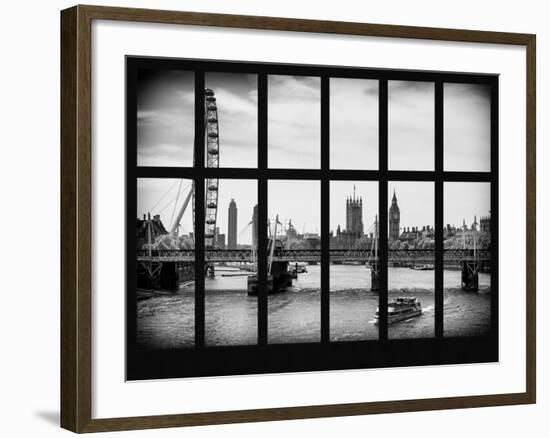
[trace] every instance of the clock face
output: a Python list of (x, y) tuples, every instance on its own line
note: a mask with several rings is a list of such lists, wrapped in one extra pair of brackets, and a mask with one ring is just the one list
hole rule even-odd
[(398, 216), (397, 212), (396, 214), (395, 212), (393, 216), (394, 220), (397, 220), (399, 216)]

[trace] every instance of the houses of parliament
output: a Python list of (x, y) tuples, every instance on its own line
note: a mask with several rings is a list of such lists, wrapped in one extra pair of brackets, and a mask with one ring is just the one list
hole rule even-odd
[[(362, 216), (363, 218), (363, 207), (366, 206), (361, 196), (357, 197), (354, 190), (353, 195), (347, 197), (346, 202), (346, 228), (342, 230), (339, 224), (335, 233), (331, 231), (330, 236), (331, 247), (336, 248), (352, 248), (361, 241), (361, 245), (368, 245), (374, 237), (373, 227), (365, 234)], [(404, 244), (415, 245), (419, 240), (427, 238), (433, 240), (435, 231), (432, 225), (425, 225), (421, 227), (416, 226), (400, 228), (400, 209), (398, 203), (396, 192), (394, 191), (388, 213), (388, 241), (397, 245)], [(479, 217), (479, 224), (474, 217), (474, 222), (471, 226), (467, 226), (464, 220), (462, 226), (458, 227), (449, 224), (445, 226), (443, 231), (444, 239), (450, 239), (463, 235), (468, 236), (473, 232), (479, 232), (483, 235), (490, 236), (490, 229), (491, 219), (490, 214), (486, 216)]]
[[(347, 197), (346, 202), (346, 228), (342, 230), (339, 224), (335, 234), (331, 232), (331, 243), (337, 244), (339, 243), (344, 244), (348, 247), (357, 240), (365, 238), (370, 239), (374, 237), (372, 231), (366, 236), (364, 232), (363, 215), (363, 200), (361, 196), (357, 197), (355, 193), (355, 187), (352, 195)], [(400, 212), (395, 191), (394, 192), (392, 202), (389, 212), (388, 220), (389, 224), (389, 241), (399, 240), (400, 236)]]

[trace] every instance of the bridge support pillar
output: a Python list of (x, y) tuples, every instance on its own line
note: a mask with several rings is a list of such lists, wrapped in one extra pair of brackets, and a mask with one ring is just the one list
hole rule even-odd
[(374, 264), (372, 265), (371, 266), (371, 291), (375, 291), (375, 292), (380, 290), (379, 277), (379, 273), (378, 264)]
[(283, 291), (287, 288), (292, 286), (292, 273), (289, 269), (289, 262), (278, 262), (272, 262), (271, 269), (271, 274), (273, 283), (272, 292), (275, 293)]
[(138, 288), (152, 289), (157, 290), (175, 290), (178, 288), (179, 276), (177, 267), (175, 262), (165, 262), (161, 263), (152, 263), (140, 264), (138, 267), (138, 273), (137, 284)]
[(469, 261), (461, 261), (461, 285), (463, 290), (468, 291), (474, 292), (478, 292), (479, 288), (479, 275), (478, 275), (481, 264), (479, 262)]
[(215, 277), (215, 268), (213, 264), (211, 264), (206, 266), (206, 274), (208, 278), (214, 279)]

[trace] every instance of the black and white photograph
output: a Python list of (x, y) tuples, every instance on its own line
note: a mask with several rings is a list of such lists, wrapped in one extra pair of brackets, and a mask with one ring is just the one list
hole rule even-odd
[[(540, 225), (540, 169), (536, 141), (546, 126), (536, 121), (541, 89), (537, 85), (544, 16), (528, 4), (515, 9), (495, 3), (450, 9), (431, 0), (421, 7), (398, 0), (402, 5), (372, 4), (368, 6), (275, 4), (267, 15), (262, 5), (193, 6), (183, 11), (160, 5), (75, 5), (56, 12), (36, 1), (35, 13), (6, 15), (31, 19), (31, 31), (59, 38), (11, 38), (33, 42), (39, 50), (15, 46), (5, 57), (23, 63), (8, 70), (8, 108), (26, 108), (21, 89), (35, 98), (21, 121), (7, 124), (9, 147), (22, 141), (32, 149), (8, 147), (7, 171), (9, 240), (31, 230), (39, 217), (42, 243), (35, 252), (19, 242), (7, 246), (17, 269), (6, 272), (8, 296), (40, 301), (40, 306), (7, 305), (7, 324), (29, 340), (7, 335), (17, 352), (38, 357), (41, 350), (55, 353), (34, 373), (20, 365), (34, 360), (3, 361), (27, 373), (5, 393), (31, 407), (37, 423), (78, 433), (154, 430), (185, 427), (229, 425), (239, 437), (252, 425), (254, 435), (291, 435), (292, 419), (319, 436), (348, 435), (344, 423), (363, 434), (424, 435), (511, 435), (542, 421), (537, 366), (541, 359), (536, 285), (545, 282), (537, 268), (545, 227)], [(43, 279), (51, 276), (53, 293), (20, 294), (22, 280)], [(58, 59), (54, 68), (30, 69), (25, 58)], [(30, 172), (38, 180), (23, 197), (16, 181)], [(28, 403), (23, 383), (36, 373), (34, 393), (46, 395)], [(7, 428), (36, 428), (27, 416), (14, 415)], [(30, 265), (33, 254), (50, 255)], [(503, 423), (498, 407), (511, 413)], [(19, 309), (31, 310), (30, 317), (20, 318)], [(21, 155), (21, 167), (9, 155)]]
[[(163, 354), (176, 354), (192, 363), (171, 377), (418, 365), (495, 360), (497, 292), (493, 279), (498, 266), (491, 252), (497, 242), (495, 221), (498, 205), (491, 195), (497, 184), (490, 96), (496, 80), (490, 76), (463, 76), (464, 83), (446, 80), (445, 74), (352, 70), (330, 77), (322, 67), (280, 66), (215, 63), (216, 69), (204, 61), (197, 70), (193, 61), (173, 61), (164, 69), (162, 61), (134, 59), (135, 89), (129, 90), (136, 112), (129, 124), (135, 142), (127, 145), (136, 164), (129, 162), (128, 187), (136, 202), (128, 202), (128, 225), (136, 226), (135, 263), (129, 265), (129, 344), (131, 366), (141, 378), (158, 378)], [(384, 347), (392, 349), (391, 359), (385, 359)]]

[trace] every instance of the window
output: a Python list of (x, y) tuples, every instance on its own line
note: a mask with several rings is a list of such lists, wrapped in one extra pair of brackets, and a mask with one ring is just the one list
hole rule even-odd
[(487, 75), (129, 57), (127, 61), (127, 375), (129, 380), (161, 378), (498, 361), (498, 167), (498, 77)]

